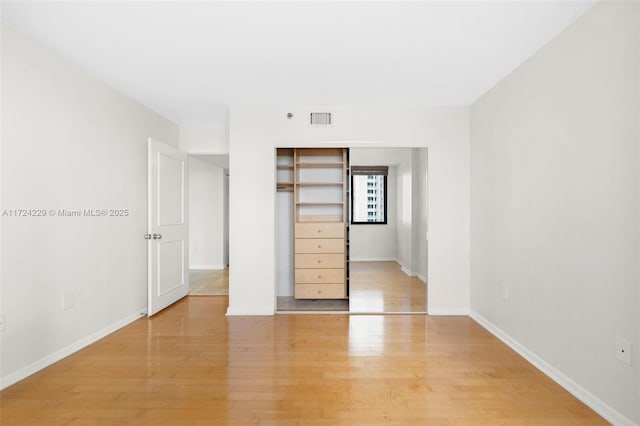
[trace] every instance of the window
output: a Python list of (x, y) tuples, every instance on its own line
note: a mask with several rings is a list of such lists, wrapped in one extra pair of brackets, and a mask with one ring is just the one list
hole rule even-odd
[(387, 224), (387, 184), (388, 166), (351, 166), (351, 224)]

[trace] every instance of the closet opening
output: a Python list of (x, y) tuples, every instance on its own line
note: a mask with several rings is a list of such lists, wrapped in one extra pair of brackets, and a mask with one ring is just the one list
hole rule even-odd
[(276, 153), (276, 280), (277, 313), (315, 312), (367, 314), (374, 313), (427, 313), (427, 263), (428, 148), (357, 148), (277, 148)]

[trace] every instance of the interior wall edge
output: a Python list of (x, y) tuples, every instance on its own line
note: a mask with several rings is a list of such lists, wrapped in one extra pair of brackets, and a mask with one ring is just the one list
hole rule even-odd
[(80, 339), (73, 343), (30, 364), (4, 377), (0, 378), (0, 390), (3, 390), (20, 381), (73, 354), (137, 320), (146, 315), (148, 307), (144, 306), (122, 319), (98, 331)]
[(597, 413), (613, 424), (620, 426), (633, 426), (637, 424), (578, 384), (559, 370), (555, 368), (497, 326), (472, 309), (469, 316), (489, 332), (500, 340), (521, 356), (527, 361), (547, 376)]

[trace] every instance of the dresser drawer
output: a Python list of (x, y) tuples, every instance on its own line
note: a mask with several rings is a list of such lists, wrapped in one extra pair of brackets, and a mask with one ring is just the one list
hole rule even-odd
[(342, 269), (295, 269), (295, 284), (318, 283), (344, 283), (345, 279), (345, 271), (343, 267)]
[(295, 241), (295, 253), (344, 253), (345, 245), (344, 239), (310, 239), (312, 238), (305, 239), (297, 238)]
[(295, 268), (315, 268), (319, 269), (332, 268), (345, 268), (345, 259), (343, 254), (295, 254)]
[(307, 223), (295, 223), (295, 238), (344, 238), (345, 230), (345, 225), (341, 222), (311, 222)]
[(341, 299), (345, 298), (345, 288), (344, 284), (295, 284), (295, 299)]

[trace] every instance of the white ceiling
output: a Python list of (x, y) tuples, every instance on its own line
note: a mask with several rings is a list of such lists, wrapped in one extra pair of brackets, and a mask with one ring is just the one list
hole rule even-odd
[(224, 122), (230, 104), (317, 105), (399, 104), (434, 106), (470, 104), (593, 5), (595, 1), (475, 1), (386, 2), (282, 2), (140, 1), (68, 2), (2, 1), (2, 22), (34, 39), (89, 71), (107, 83), (179, 124)]

